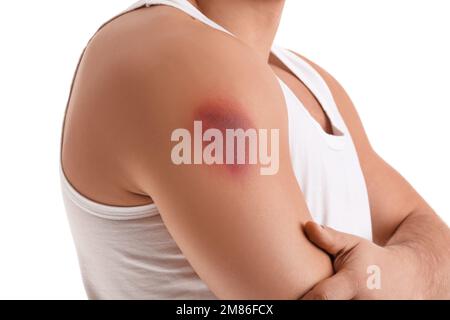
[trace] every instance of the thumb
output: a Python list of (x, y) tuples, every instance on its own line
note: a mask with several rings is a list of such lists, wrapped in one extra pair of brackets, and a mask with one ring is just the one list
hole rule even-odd
[(358, 292), (358, 280), (353, 272), (347, 271), (342, 271), (337, 273), (331, 277), (324, 280), (318, 283), (314, 288), (301, 298), (303, 300), (350, 300), (354, 298)]
[(358, 237), (345, 233), (337, 231), (331, 228), (322, 226), (312, 221), (308, 221), (304, 226), (305, 233), (309, 240), (317, 246), (325, 251), (335, 257), (341, 252), (346, 251), (351, 248), (357, 245), (359, 241)]

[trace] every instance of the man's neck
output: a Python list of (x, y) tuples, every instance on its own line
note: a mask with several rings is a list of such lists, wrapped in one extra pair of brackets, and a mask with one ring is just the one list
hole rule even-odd
[(188, 0), (196, 7), (212, 20), (219, 24), (232, 33), (242, 41), (252, 48), (265, 59), (268, 59), (274, 38), (276, 34), (285, 0)]

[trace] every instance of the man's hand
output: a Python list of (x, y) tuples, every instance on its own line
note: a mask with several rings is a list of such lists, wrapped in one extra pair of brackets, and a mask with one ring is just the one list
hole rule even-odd
[[(342, 86), (328, 73), (313, 63), (311, 63), (326, 81), (332, 92), (333, 97), (348, 128), (355, 146), (366, 183), (370, 206), (374, 243), (384, 247), (379, 247), (369, 242), (327, 229), (322, 233), (311, 224), (305, 228), (313, 242), (326, 251), (334, 251), (336, 275), (320, 284), (309, 296), (324, 296), (330, 298), (346, 298), (339, 292), (344, 291), (349, 295), (347, 287), (353, 288), (346, 279), (351, 275), (358, 280), (355, 298), (377, 298), (381, 299), (398, 298), (450, 299), (450, 229), (409, 183), (393, 168), (380, 157), (372, 147), (354, 105)], [(368, 265), (377, 265), (381, 270), (381, 290), (368, 290), (366, 284), (368, 276), (367, 269)], [(336, 281), (339, 287), (334, 290)], [(333, 291), (327, 288), (333, 286)], [(345, 250), (354, 247), (351, 251)]]
[[(333, 276), (320, 282), (301, 299), (308, 300), (339, 300), (362, 299), (425, 299), (425, 285), (422, 285), (424, 279), (418, 273), (409, 249), (399, 246), (381, 247), (367, 240), (348, 234), (337, 231), (327, 227), (323, 227), (313, 222), (307, 222), (304, 227), (305, 232), (310, 241), (332, 256), (335, 273)], [(370, 276), (380, 277), (380, 288), (373, 288), (367, 284)], [(369, 272), (371, 266), (375, 266), (381, 272), (377, 275), (373, 275)]]

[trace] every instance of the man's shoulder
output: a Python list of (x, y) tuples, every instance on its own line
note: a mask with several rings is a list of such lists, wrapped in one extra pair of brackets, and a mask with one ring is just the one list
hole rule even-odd
[(238, 39), (221, 31), (216, 30), (172, 8), (157, 7), (134, 11), (118, 18), (107, 25), (91, 40), (85, 55), (85, 69), (102, 75), (102, 82), (116, 82), (120, 79), (125, 92), (140, 88), (147, 93), (146, 97), (152, 101), (147, 106), (161, 112), (168, 109), (160, 107), (165, 104), (180, 106), (181, 100), (187, 102), (185, 108), (189, 108), (189, 100), (194, 104), (202, 103), (197, 99), (207, 99), (218, 96), (226, 96), (245, 97), (249, 95), (279, 95), (280, 91), (274, 75), (264, 60), (259, 57), (255, 51)]
[[(234, 62), (238, 70), (240, 61), (251, 61), (251, 50), (236, 38), (223, 32), (214, 29), (200, 22), (173, 8), (160, 6), (137, 10), (127, 13), (109, 22), (97, 32), (88, 45), (85, 55), (85, 59), (102, 60), (104, 64), (117, 65), (130, 72), (147, 72), (148, 76), (157, 75), (159, 79), (167, 71), (171, 68), (176, 68), (184, 73), (188, 73), (194, 69), (202, 71), (205, 67), (209, 73), (229, 67), (228, 63)], [(112, 72), (117, 68), (111, 68)]]

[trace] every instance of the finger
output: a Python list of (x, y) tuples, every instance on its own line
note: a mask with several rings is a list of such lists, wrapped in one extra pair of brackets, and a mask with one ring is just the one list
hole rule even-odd
[(320, 248), (324, 250), (328, 253), (334, 256), (346, 250), (355, 246), (359, 242), (359, 238), (352, 235), (340, 232), (328, 227), (321, 226), (314, 222), (310, 221), (304, 225), (304, 229), (306, 234), (310, 241)]
[(346, 271), (342, 271), (337, 273), (333, 276), (320, 282), (310, 291), (306, 295), (302, 297), (302, 300), (349, 300), (353, 299), (357, 295), (359, 286), (357, 278), (350, 272)]

